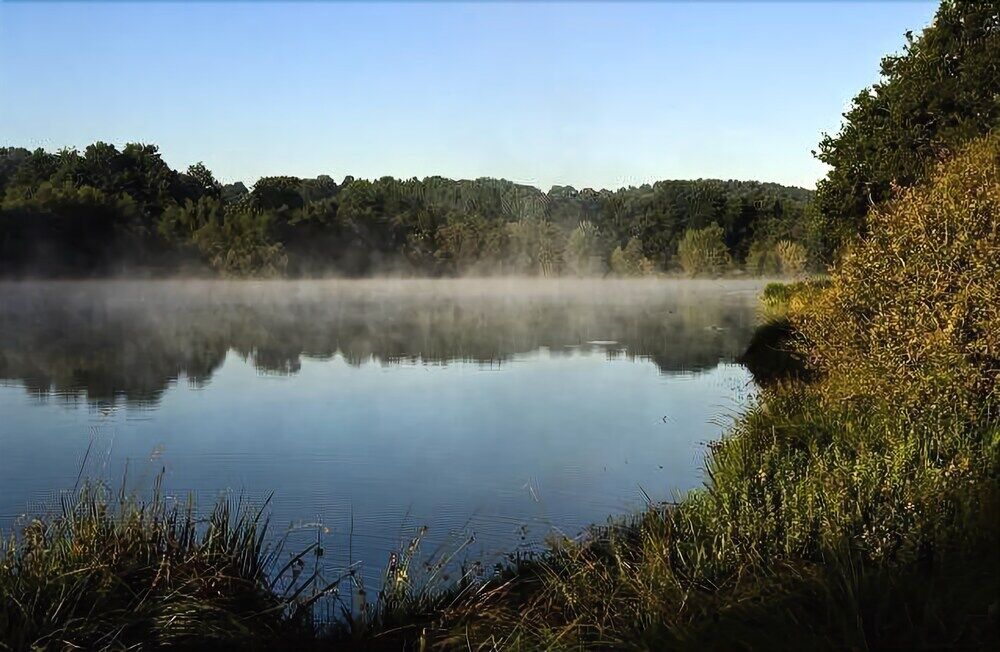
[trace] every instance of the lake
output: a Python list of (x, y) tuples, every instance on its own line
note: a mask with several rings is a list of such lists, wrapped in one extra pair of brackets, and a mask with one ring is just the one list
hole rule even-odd
[(423, 550), (450, 550), (491, 564), (500, 554), (531, 550), (553, 532), (576, 536), (586, 525), (641, 509), (646, 500), (668, 500), (703, 483), (701, 464), (706, 442), (718, 437), (754, 391), (748, 371), (733, 362), (748, 344), (756, 322), (757, 281), (491, 280), (4, 282), (0, 288), (0, 527), (9, 532), (21, 515), (55, 509), (60, 495), (88, 477), (146, 492), (160, 473), (168, 493), (179, 500), (193, 495), (203, 509), (224, 495), (260, 502), (273, 490), (271, 527), (296, 543), (322, 537), (330, 568), (360, 561), (371, 577), (419, 527), (427, 526)]

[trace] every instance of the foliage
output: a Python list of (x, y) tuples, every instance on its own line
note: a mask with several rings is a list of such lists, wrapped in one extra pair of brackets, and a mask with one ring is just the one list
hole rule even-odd
[(507, 234), (509, 239), (511, 256), (509, 260), (511, 271), (548, 276), (558, 275), (563, 269), (563, 256), (564, 244), (562, 231), (550, 221), (527, 219), (507, 224)]
[(746, 258), (745, 265), (745, 270), (752, 275), (761, 276), (771, 276), (781, 274), (781, 263), (776, 253), (773, 243), (763, 240), (755, 240), (751, 245)]
[(829, 383), (847, 396), (859, 395), (881, 397), (896, 408), (921, 412), (978, 413), (986, 399), (996, 399), (1000, 361), (1000, 133), (975, 142), (954, 159), (939, 166), (928, 182), (912, 188), (868, 217), (870, 236), (850, 250), (833, 280), (832, 288), (820, 298), (815, 310), (805, 311), (798, 320), (815, 364), (830, 373)]
[(780, 271), (783, 275), (791, 277), (800, 277), (805, 273), (807, 264), (808, 255), (804, 246), (798, 243), (788, 240), (782, 240), (777, 243), (774, 248), (775, 256), (778, 262)]
[(603, 274), (605, 270), (605, 247), (600, 229), (592, 222), (586, 220), (579, 223), (575, 229), (570, 233), (566, 246), (565, 258), (568, 267), (575, 275), (584, 277)]
[(251, 276), (274, 277), (281, 276), (288, 262), (281, 244), (272, 242), (268, 237), (269, 215), (255, 211), (228, 212), (220, 219), (207, 222), (193, 234), (193, 241), (215, 270), (225, 277), (246, 277)]
[(22, 187), (8, 193), (0, 208), (0, 273), (14, 273), (30, 270), (35, 266), (46, 266), (56, 271), (82, 269), (94, 273), (112, 272), (108, 252), (121, 261), (141, 254), (142, 227), (139, 208), (129, 195), (115, 197), (91, 186), (75, 186), (67, 181), (59, 183), (44, 181), (32, 188)]
[(219, 197), (222, 192), (222, 185), (217, 181), (212, 173), (202, 162), (198, 162), (189, 166), (187, 170), (187, 174), (197, 186), (199, 190), (204, 196), (213, 197)]
[(805, 274), (809, 265), (809, 255), (805, 245), (788, 239), (775, 242), (756, 240), (751, 244), (745, 263), (745, 269), (748, 273), (759, 276), (776, 275), (781, 275), (789, 277), (801, 277)]
[(611, 269), (615, 275), (626, 277), (644, 276), (651, 273), (655, 267), (652, 261), (642, 255), (643, 247), (641, 240), (637, 238), (630, 238), (624, 249), (620, 246), (613, 250), (610, 261)]
[(169, 507), (161, 496), (143, 504), (99, 486), (88, 486), (76, 497), (67, 499), (58, 515), (29, 522), (18, 536), (7, 540), (0, 552), (0, 645), (6, 649), (123, 648), (141, 644), (152, 647), (211, 642), (229, 644), (275, 633), (282, 625), (284, 605), (269, 589), (268, 567), (271, 557), (263, 541), (267, 523), (245, 505), (221, 502), (205, 523), (197, 520), (191, 508)]
[[(504, 180), (396, 179), (390, 177), (368, 180), (346, 177), (339, 184), (327, 175), (308, 180), (289, 176), (263, 177), (249, 191), (241, 182), (222, 186), (203, 163), (191, 164), (185, 173), (175, 172), (163, 162), (155, 146), (130, 144), (122, 150), (97, 142), (82, 153), (70, 149), (54, 153), (13, 148), (0, 149), (0, 192), (11, 200), (0, 216), (0, 260), (4, 260), (4, 273), (97, 274), (136, 268), (168, 272), (179, 268), (243, 275), (286, 273), (297, 277), (335, 273), (356, 275), (388, 270), (432, 275), (469, 273), (602, 274), (615, 246), (624, 253), (633, 237), (642, 248), (631, 264), (645, 258), (643, 273), (667, 267), (685, 230), (719, 223), (726, 245), (739, 261), (756, 238), (806, 240), (809, 191), (764, 183), (710, 180), (661, 182), (613, 191), (554, 186), (548, 193)], [(103, 214), (92, 226), (88, 214), (63, 204), (42, 206), (37, 192), (43, 187), (95, 188), (107, 200)], [(81, 236), (95, 247), (87, 257), (74, 257), (71, 251)], [(71, 222), (82, 231), (70, 234), (59, 225)], [(118, 211), (118, 202), (129, 203), (131, 213)], [(49, 216), (33, 222), (28, 214)]]
[(817, 200), (823, 221), (820, 248), (827, 258), (862, 229), (869, 207), (889, 199), (895, 186), (909, 186), (923, 178), (930, 164), (970, 140), (1000, 126), (1000, 68), (996, 64), (1000, 43), (1000, 15), (996, 3), (971, 0), (944, 0), (932, 24), (915, 38), (908, 32), (904, 53), (883, 58), (880, 81), (856, 96), (837, 135), (826, 135), (820, 144), (818, 158), (833, 168), (817, 187)]
[(678, 260), (685, 273), (690, 276), (719, 274), (728, 267), (731, 261), (729, 252), (723, 240), (724, 233), (722, 228), (714, 223), (702, 229), (689, 229), (685, 234), (678, 247)]
[(831, 286), (828, 280), (815, 279), (807, 281), (799, 281), (791, 283), (771, 282), (765, 287), (760, 297), (760, 302), (763, 316), (765, 321), (788, 317), (793, 314), (797, 315), (801, 314), (810, 306), (817, 302), (821, 293)]
[(495, 223), (491, 223), (480, 216), (465, 217), (456, 214), (450, 216), (447, 223), (437, 228), (435, 235), (437, 246), (434, 255), (447, 271), (458, 273), (468, 273), (472, 272), (485, 273), (501, 271), (508, 245), (509, 235), (508, 231)]

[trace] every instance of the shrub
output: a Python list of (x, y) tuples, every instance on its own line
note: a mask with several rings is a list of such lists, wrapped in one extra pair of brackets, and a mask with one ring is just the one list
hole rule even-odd
[(654, 270), (654, 263), (643, 256), (643, 245), (640, 239), (634, 237), (629, 239), (624, 249), (620, 246), (616, 247), (611, 256), (611, 269), (617, 276), (641, 276), (651, 274)]
[(770, 242), (755, 240), (749, 249), (745, 263), (745, 269), (750, 274), (758, 276), (771, 276), (780, 274), (781, 270), (781, 264)]
[(759, 276), (774, 275), (782, 275), (790, 277), (800, 277), (804, 275), (808, 262), (808, 253), (805, 247), (799, 243), (789, 240), (782, 240), (772, 244), (766, 241), (754, 241), (747, 255), (745, 268), (748, 273)]
[(870, 236), (847, 253), (829, 291), (821, 295), (814, 309), (805, 311), (798, 317), (798, 327), (807, 338), (810, 360), (830, 376), (830, 384), (843, 396), (879, 397), (887, 404), (917, 412), (960, 413), (969, 417), (997, 399), (1000, 368), (1000, 133), (975, 142), (950, 161), (940, 165), (927, 183), (910, 189), (869, 216)]
[(678, 259), (685, 272), (688, 276), (719, 274), (730, 264), (731, 258), (724, 241), (724, 230), (716, 224), (712, 224), (702, 229), (688, 229), (685, 233), (678, 246)]

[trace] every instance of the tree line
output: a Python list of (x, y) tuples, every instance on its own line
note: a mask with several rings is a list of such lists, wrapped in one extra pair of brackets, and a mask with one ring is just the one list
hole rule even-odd
[[(726, 265), (748, 263), (763, 268), (763, 256), (779, 242), (809, 243), (808, 216), (811, 191), (769, 183), (712, 180), (666, 181), (613, 191), (556, 186), (547, 191), (501, 179), (454, 180), (441, 177), (358, 179), (263, 177), (248, 189), (243, 183), (221, 184), (201, 162), (182, 172), (169, 168), (154, 145), (129, 144), (120, 150), (108, 143), (95, 143), (82, 150), (64, 149), (55, 153), (11, 147), (0, 149), (0, 274), (103, 274), (141, 269), (166, 272), (211, 270), (225, 276), (312, 276), (332, 273), (354, 275), (388, 272), (430, 274), (640, 275), (677, 268), (702, 243), (689, 235), (699, 232), (710, 241), (697, 271), (721, 271)], [(777, 260), (766, 271), (779, 271)]]
[(120, 149), (104, 142), (56, 152), (0, 147), (0, 275), (94, 275), (146, 271), (151, 273), (210, 272), (226, 276), (274, 276), (359, 275), (387, 272), (426, 274), (640, 275), (681, 269), (690, 274), (717, 274), (737, 267), (755, 274), (794, 274), (834, 263), (850, 243), (865, 233), (868, 209), (889, 200), (898, 188), (909, 186), (967, 142), (1000, 126), (1000, 19), (995, 2), (945, 0), (931, 25), (918, 36), (908, 34), (904, 50), (882, 60), (880, 81), (856, 95), (839, 132), (822, 138), (816, 156), (831, 167), (814, 192), (770, 183), (716, 180), (664, 181), (611, 191), (556, 186), (547, 191), (501, 179), (454, 180), (441, 177), (394, 179), (263, 177), (248, 189), (242, 182), (224, 185), (200, 162), (181, 172), (168, 167), (153, 144), (129, 144)]

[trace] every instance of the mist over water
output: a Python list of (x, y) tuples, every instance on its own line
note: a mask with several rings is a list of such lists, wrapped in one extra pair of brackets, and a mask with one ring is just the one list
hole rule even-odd
[(535, 545), (553, 530), (575, 535), (586, 524), (642, 507), (644, 492), (661, 501), (700, 484), (704, 442), (717, 436), (753, 390), (746, 370), (732, 363), (752, 337), (759, 281), (537, 280), (493, 278), (441, 280), (0, 282), (0, 523), (6, 529), (18, 515), (42, 508), (83, 475), (119, 483), (126, 470), (129, 487), (143, 491), (162, 470), (168, 490), (179, 497), (193, 492), (205, 506), (225, 491), (259, 498), (274, 490), (274, 531), (294, 530), (293, 538), (314, 539), (317, 522), (327, 537), (328, 564), (337, 567), (359, 559), (375, 570), (415, 527), (429, 526), (428, 546), (455, 544), (476, 533), (468, 555), (488, 561), (498, 553)]

